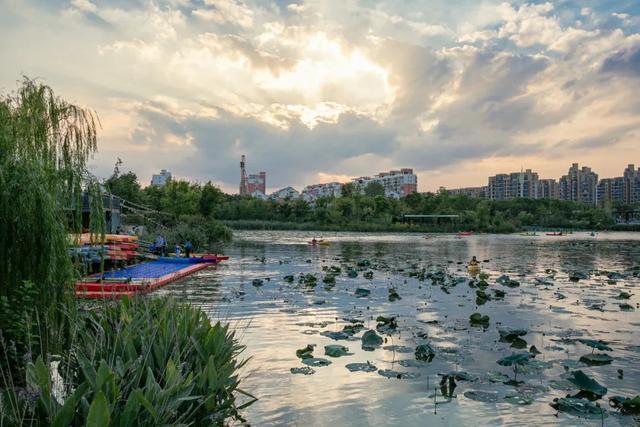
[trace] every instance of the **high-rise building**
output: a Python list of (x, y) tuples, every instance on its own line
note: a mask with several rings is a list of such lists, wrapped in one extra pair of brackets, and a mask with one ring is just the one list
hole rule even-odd
[(608, 201), (617, 204), (622, 204), (626, 203), (625, 190), (625, 181), (623, 177), (616, 177), (614, 178), (608, 178), (602, 179), (598, 182), (597, 191), (597, 201), (598, 205), (602, 206)]
[(487, 197), (488, 188), (486, 185), (481, 187), (470, 187), (451, 189), (445, 189), (449, 194), (453, 196), (465, 196), (473, 198), (483, 198)]
[(505, 200), (509, 198), (509, 174), (497, 174), (497, 175), (489, 177), (488, 182), (488, 187), (487, 194), (489, 199), (494, 200)]
[(561, 177), (559, 182), (560, 192), (560, 198), (564, 200), (574, 201), (589, 205), (595, 205), (597, 202), (597, 193), (598, 175), (589, 168), (585, 166), (580, 169), (578, 163), (573, 163), (567, 174)]
[(399, 170), (394, 170), (387, 172), (382, 172), (372, 177), (366, 177), (354, 178), (351, 181), (360, 192), (364, 192), (367, 186), (372, 183), (379, 183), (384, 187), (385, 195), (388, 197), (401, 198), (417, 191), (417, 176), (413, 173), (413, 169), (409, 168), (403, 168)]
[(634, 164), (629, 164), (624, 171), (623, 176), (624, 183), (625, 203), (640, 203), (640, 167), (636, 170)]
[(537, 198), (543, 199), (541, 198), (558, 199), (559, 197), (559, 186), (558, 182), (554, 179), (539, 179), (537, 186)]
[(152, 175), (151, 184), (151, 186), (161, 187), (171, 180), (172, 176), (171, 172), (164, 169), (162, 169), (159, 174), (156, 174)]

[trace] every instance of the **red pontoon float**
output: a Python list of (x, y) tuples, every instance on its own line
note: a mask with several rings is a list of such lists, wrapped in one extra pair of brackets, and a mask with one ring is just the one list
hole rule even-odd
[(183, 258), (161, 257), (157, 260), (129, 266), (119, 270), (115, 270), (88, 277), (77, 283), (75, 287), (76, 298), (117, 298), (139, 294), (146, 293), (222, 261), (228, 260), (228, 256), (208, 255), (191, 258)]

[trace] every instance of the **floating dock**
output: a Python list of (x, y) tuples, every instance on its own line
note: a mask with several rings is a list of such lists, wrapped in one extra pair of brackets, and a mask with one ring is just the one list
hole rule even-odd
[(117, 298), (146, 293), (172, 282), (228, 259), (226, 256), (206, 255), (198, 258), (181, 258), (161, 257), (156, 260), (129, 266), (122, 269), (107, 272), (98, 275), (90, 276), (76, 283), (75, 290), (76, 298)]

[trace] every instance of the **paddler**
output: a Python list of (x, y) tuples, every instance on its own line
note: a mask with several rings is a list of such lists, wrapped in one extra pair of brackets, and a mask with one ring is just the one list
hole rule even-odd
[(473, 256), (471, 260), (468, 265), (470, 267), (477, 267), (479, 264), (479, 262), (476, 257), (477, 256)]

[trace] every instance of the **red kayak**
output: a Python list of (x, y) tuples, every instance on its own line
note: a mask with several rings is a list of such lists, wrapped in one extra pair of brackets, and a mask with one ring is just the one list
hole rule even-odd
[(548, 233), (544, 233), (548, 236), (563, 236), (563, 233), (561, 232), (552, 232)]
[(460, 237), (471, 236), (474, 234), (472, 231), (466, 231), (462, 232), (458, 232), (457, 235), (458, 236)]

